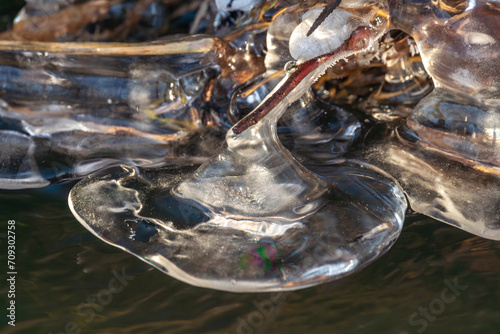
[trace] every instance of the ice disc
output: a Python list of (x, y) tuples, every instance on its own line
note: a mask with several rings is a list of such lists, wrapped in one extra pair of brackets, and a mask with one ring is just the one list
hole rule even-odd
[[(69, 197), (69, 204), (74, 214), (84, 226), (101, 239), (136, 256), (172, 277), (193, 285), (221, 290), (239, 292), (255, 292), (299, 289), (338, 279), (362, 268), (386, 252), (398, 237), (402, 227), (406, 205), (406, 200), (399, 186), (381, 170), (355, 161), (345, 161), (340, 164), (311, 168), (327, 187), (321, 196), (308, 204), (305, 200), (294, 209), (295, 218), (280, 219), (279, 214), (270, 217), (248, 216), (239, 218), (179, 199), (171, 191), (195, 171), (196, 166), (180, 167), (168, 167), (156, 170), (135, 168), (124, 166), (111, 168), (86, 177), (73, 188)], [(285, 195), (276, 187), (275, 196), (279, 198)]]

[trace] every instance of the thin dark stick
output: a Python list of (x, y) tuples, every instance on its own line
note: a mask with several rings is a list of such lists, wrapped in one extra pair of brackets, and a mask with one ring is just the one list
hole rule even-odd
[(309, 37), (323, 22), (338, 6), (340, 4), (341, 0), (332, 0), (334, 1), (328, 3), (320, 14), (316, 19), (306, 35), (306, 37)]

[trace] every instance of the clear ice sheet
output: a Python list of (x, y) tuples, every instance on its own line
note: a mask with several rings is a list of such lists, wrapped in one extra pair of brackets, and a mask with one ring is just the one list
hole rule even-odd
[(401, 139), (409, 146), (420, 147), (424, 150), (440, 154), (445, 159), (452, 159), (485, 172), (500, 175), (500, 117), (499, 106), (484, 106), (473, 97), (447, 93), (437, 87), (432, 93), (424, 98), (417, 106), (400, 130)]
[(447, 159), (430, 151), (409, 147), (401, 142), (397, 137), (395, 130), (391, 130), (392, 134), (378, 140), (372, 140), (372, 145), (362, 150), (350, 153), (351, 155), (375, 165), (387, 172), (397, 180), (407, 196), (411, 208), (415, 211), (436, 219), (471, 233), (489, 239), (500, 240), (500, 177), (492, 173), (488, 173), (465, 165), (459, 162)]
[[(106, 170), (85, 178), (72, 189), (69, 200), (71, 209), (79, 221), (99, 238), (136, 256), (169, 275), (192, 285), (235, 292), (257, 292), (277, 290), (295, 290), (337, 279), (362, 268), (386, 252), (398, 237), (403, 224), (406, 201), (399, 187), (383, 171), (349, 160), (336, 166), (320, 167), (315, 171), (330, 186), (326, 190), (325, 201), (315, 214), (307, 214), (290, 219), (251, 217), (235, 219), (199, 205), (194, 206), (173, 196), (170, 190), (195, 171), (196, 167), (166, 167), (156, 170), (132, 168), (124, 166)], [(280, 198), (280, 192), (275, 190), (275, 197)], [(270, 192), (276, 186), (269, 184)], [(245, 201), (240, 194), (238, 200)]]
[[(123, 166), (121, 170), (109, 170), (89, 176), (77, 184), (70, 193), (69, 201), (72, 211), (82, 224), (100, 238), (135, 255), (174, 277), (194, 285), (229, 291), (252, 292), (299, 289), (337, 279), (365, 266), (386, 252), (400, 233), (407, 205), (405, 197), (396, 182), (381, 170), (367, 164), (345, 160), (304, 168), (278, 140), (277, 123), (284, 112), (307, 91), (309, 87), (335, 58), (336, 53), (317, 60), (310, 61), (288, 70), (284, 78), (254, 111), (228, 131), (226, 138), (227, 147), (197, 169), (185, 172), (175, 168), (154, 171)], [(289, 92), (285, 95), (281, 93), (283, 89)], [(355, 51), (347, 49), (343, 54)]]
[(401, 130), (401, 137), (412, 146), (417, 146), (474, 167), (491, 173), (500, 174), (500, 33), (500, 9), (496, 0), (492, 2), (483, 0), (458, 2), (451, 5), (438, 2), (420, 2), (410, 0), (399, 3), (392, 11), (393, 25), (407, 31), (416, 41), (426, 70), (432, 78), (436, 87), (432, 93), (419, 102)]
[[(123, 163), (142, 166), (156, 166), (188, 158), (196, 160), (205, 159), (222, 143), (223, 128), (207, 115), (207, 101), (203, 97), (208, 81), (216, 79), (224, 80), (225, 89), (230, 90), (260, 71), (259, 65), (235, 64), (244, 54), (217, 38), (206, 36), (181, 36), (154, 43), (119, 44), (115, 43), (51, 43), (0, 41), (0, 129), (16, 132), (21, 136), (28, 136), (33, 147), (28, 153), (33, 172), (45, 180), (43, 185), (71, 178), (78, 178), (98, 169), (91, 169)], [(0, 178), (10, 181), (8, 187), (4, 181), (0, 187), (15, 188), (16, 180), (25, 177), (16, 174), (16, 155), (9, 158), (8, 153), (23, 149), (23, 144), (10, 140), (11, 151), (4, 150), (1, 163), (5, 166), (0, 172)], [(19, 188), (24, 188), (31, 184), (19, 181)], [(32, 183), (34, 188), (42, 186), (41, 182)], [(234, 71), (227, 71), (228, 62)], [(248, 55), (247, 61), (255, 58)]]
[(14, 189), (39, 188), (47, 186), (50, 182), (41, 176), (39, 169), (34, 157), (34, 152), (36, 148), (34, 141), (29, 136), (10, 130), (0, 130), (0, 189)]
[[(171, 275), (194, 285), (233, 291), (260, 291), (296, 289), (335, 279), (361, 268), (385, 252), (399, 235), (406, 205), (401, 189), (389, 176), (375, 167), (352, 160), (332, 161), (331, 156), (319, 165), (311, 163), (305, 168), (277, 143), (276, 126), (271, 122), (266, 129), (255, 132), (242, 145), (227, 140), (230, 146), (195, 171), (195, 167), (169, 167), (154, 171), (137, 167), (124, 166), (92, 175), (77, 185), (71, 193), (70, 204), (74, 213), (87, 228), (104, 240), (126, 250)], [(294, 8), (270, 26), (272, 44), (266, 60), (267, 70), (278, 71), (292, 54), (300, 61), (288, 67), (291, 71), (309, 58), (336, 49), (363, 25), (369, 35), (362, 44), (373, 45), (391, 28), (402, 29), (416, 40), (425, 67), (434, 80), (436, 90), (420, 103), (399, 132), (399, 142), (392, 137), (385, 142), (368, 144), (368, 148), (359, 157), (393, 174), (403, 187), (414, 210), (487, 238), (498, 240), (499, 202), (498, 160), (499, 146), (499, 125), (498, 38), (499, 8), (495, 1), (476, 1), (450, 6), (443, 2), (403, 0), (399, 1), (343, 1), (313, 33), (308, 41), (305, 35), (322, 10), (319, 6), (306, 12), (313, 2)], [(2, 169), (8, 172), (16, 168), (29, 180), (36, 180), (39, 174), (31, 154), (33, 145), (29, 138), (8, 136), (4, 139), (19, 146), (19, 151), (12, 150), (14, 165)], [(408, 89), (409, 96), (431, 89), (425, 80), (405, 80), (413, 72), (406, 58), (400, 57), (400, 62), (388, 68), (388, 75), (400, 75), (403, 83), (417, 84), (415, 91)], [(299, 89), (290, 91), (289, 102), (275, 106), (282, 112), (303, 94), (331, 62), (320, 70), (298, 83)], [(377, 120), (390, 121), (393, 116), (377, 109), (382, 104), (393, 104), (382, 96), (371, 95)], [(82, 164), (83, 171), (106, 166), (108, 161), (90, 161)], [(347, 132), (348, 145), (338, 151), (343, 154), (357, 135), (355, 125)], [(296, 140), (306, 139), (299, 147), (304, 153), (311, 147), (305, 129)], [(393, 107), (399, 120), (409, 109)], [(300, 26), (296, 28), (279, 30), (279, 22)], [(231, 91), (222, 89), (221, 100), (231, 97)], [(238, 27), (234, 33), (247, 37), (245, 28)], [(79, 139), (70, 135), (68, 142), (76, 146)], [(310, 50), (310, 45), (322, 46), (319, 52)], [(338, 57), (347, 57), (357, 52), (346, 52)], [(255, 11), (244, 14), (256, 19)], [(59, 78), (41, 73), (52, 81)], [(243, 83), (252, 76), (245, 76), (238, 83)], [(42, 129), (56, 129), (53, 123)], [(205, 64), (209, 67), (215, 62), (211, 59)], [(34, 86), (38, 91), (45, 92), (43, 87)], [(140, 150), (147, 151), (147, 142)], [(329, 43), (319, 43), (325, 37)], [(90, 87), (81, 81), (79, 86)]]

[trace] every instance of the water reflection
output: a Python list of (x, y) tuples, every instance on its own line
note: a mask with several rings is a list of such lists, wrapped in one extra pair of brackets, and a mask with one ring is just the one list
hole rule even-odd
[[(431, 323), (426, 332), (441, 333), (455, 327), (467, 332), (493, 332), (499, 324), (497, 302), (500, 297), (499, 285), (500, 248), (497, 242), (476, 237), (449, 226), (418, 215), (408, 218), (400, 238), (387, 254), (365, 270), (341, 281), (304, 290), (276, 295), (269, 293), (257, 294), (236, 294), (192, 287), (167, 276), (129, 255), (101, 242), (74, 221), (63, 201), (69, 190), (50, 187), (38, 192), (25, 192), (14, 197), (11, 193), (1, 193), (1, 220), (10, 219), (14, 214), (18, 220), (20, 240), (19, 271), (24, 275), (18, 286), (20, 293), (17, 299), (21, 311), (15, 328), (9, 326), (1, 329), (5, 333), (28, 333), (36, 326), (39, 332), (62, 332), (67, 322), (74, 321), (86, 332), (143, 333), (238, 333), (238, 329), (248, 325), (255, 333), (304, 332), (322, 333), (332, 331), (340, 333), (382, 332), (387, 333), (416, 332), (421, 326), (412, 326), (408, 321), (409, 316), (440, 296), (446, 280), (458, 279), (459, 284), (468, 285), (467, 289)], [(88, 313), (78, 314), (77, 307), (107, 287), (114, 271), (123, 271), (136, 277), (100, 311), (95, 311), (95, 319), (87, 324)], [(28, 205), (32, 208), (32, 212), (20, 210)]]

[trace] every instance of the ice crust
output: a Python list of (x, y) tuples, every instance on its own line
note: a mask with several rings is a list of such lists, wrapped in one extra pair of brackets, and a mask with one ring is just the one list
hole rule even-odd
[(317, 7), (310, 10), (305, 13), (300, 24), (293, 31), (290, 38), (290, 53), (295, 60), (304, 60), (311, 59), (315, 57), (335, 51), (345, 40), (350, 37), (351, 33), (355, 30), (356, 26), (350, 23), (353, 15), (347, 11), (340, 9), (334, 10), (316, 30), (308, 37), (306, 35), (316, 19), (324, 9), (321, 7)]

